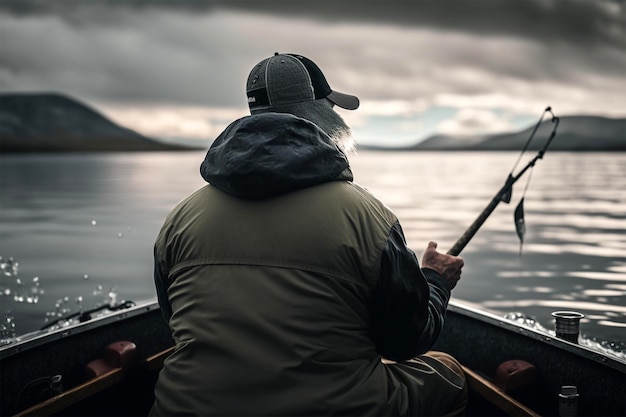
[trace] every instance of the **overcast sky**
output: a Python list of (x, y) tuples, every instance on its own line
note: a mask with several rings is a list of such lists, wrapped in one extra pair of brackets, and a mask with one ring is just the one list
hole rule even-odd
[(245, 81), (252, 66), (277, 51), (303, 54), (319, 64), (334, 89), (360, 96), (362, 106), (356, 111), (339, 111), (354, 129), (358, 143), (399, 144), (413, 142), (435, 133), (478, 134), (519, 129), (533, 123), (549, 104), (559, 116), (578, 114), (626, 117), (626, 14), (624, 1), (583, 0), (577, 1), (524, 0), (340, 1), (202, 1), (0, 0), (0, 88), (1, 92), (52, 91), (68, 94), (96, 108), (118, 123), (154, 138), (212, 140), (230, 121), (247, 114)]

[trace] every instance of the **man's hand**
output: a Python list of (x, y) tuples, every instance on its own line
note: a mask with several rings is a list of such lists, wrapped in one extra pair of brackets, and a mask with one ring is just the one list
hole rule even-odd
[(447, 282), (451, 290), (455, 287), (461, 276), (461, 272), (464, 262), (462, 258), (437, 252), (437, 242), (430, 241), (423, 255), (421, 263), (422, 268), (429, 268), (438, 272)]

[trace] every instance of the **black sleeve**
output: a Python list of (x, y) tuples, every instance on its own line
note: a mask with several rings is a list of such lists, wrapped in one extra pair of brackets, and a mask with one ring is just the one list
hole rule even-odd
[(371, 327), (371, 336), (376, 345), (378, 353), (385, 358), (397, 361), (407, 360), (427, 351), (435, 342), (443, 326), (445, 313), (450, 296), (450, 291), (444, 279), (435, 271), (427, 268), (421, 269), (415, 253), (407, 246), (401, 226), (397, 221), (393, 226), (382, 254), (380, 276), (372, 295), (370, 307)]
[(172, 315), (172, 309), (167, 296), (167, 292), (169, 285), (167, 274), (163, 271), (155, 250), (154, 257), (154, 278), (156, 291), (157, 295), (157, 299), (164, 319), (168, 322)]

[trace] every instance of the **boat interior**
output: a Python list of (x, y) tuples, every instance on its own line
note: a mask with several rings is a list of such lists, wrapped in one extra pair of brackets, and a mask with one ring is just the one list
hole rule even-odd
[[(151, 302), (72, 326), (26, 338), (19, 342), (0, 348), (1, 376), (1, 414), (20, 416), (146, 416), (154, 400), (153, 389), (164, 360), (173, 350), (170, 332), (156, 303)], [(626, 361), (587, 348), (454, 302), (449, 307), (445, 328), (434, 349), (450, 353), (462, 363), (467, 377), (470, 395), (466, 416), (547, 416), (581, 415), (626, 416)]]

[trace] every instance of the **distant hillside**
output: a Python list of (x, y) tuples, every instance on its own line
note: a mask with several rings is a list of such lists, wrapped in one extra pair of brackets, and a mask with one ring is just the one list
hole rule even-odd
[[(561, 116), (557, 133), (549, 149), (560, 151), (626, 151), (626, 119), (617, 119), (589, 116)], [(522, 150), (534, 127), (534, 124), (528, 128), (519, 132), (489, 135), (460, 136), (440, 135), (433, 136), (422, 142), (415, 145), (401, 148), (403, 150), (432, 150), (441, 151), (445, 150), (468, 151), (497, 151)], [(530, 146), (530, 150), (537, 150), (544, 146), (554, 125), (549, 118), (541, 124)]]
[(72, 98), (59, 94), (34, 94), (0, 94), (0, 152), (62, 152), (85, 151), (91, 152), (102, 151), (159, 151), (188, 150), (192, 148), (159, 142), (145, 137), (129, 129), (119, 126), (88, 106)]

